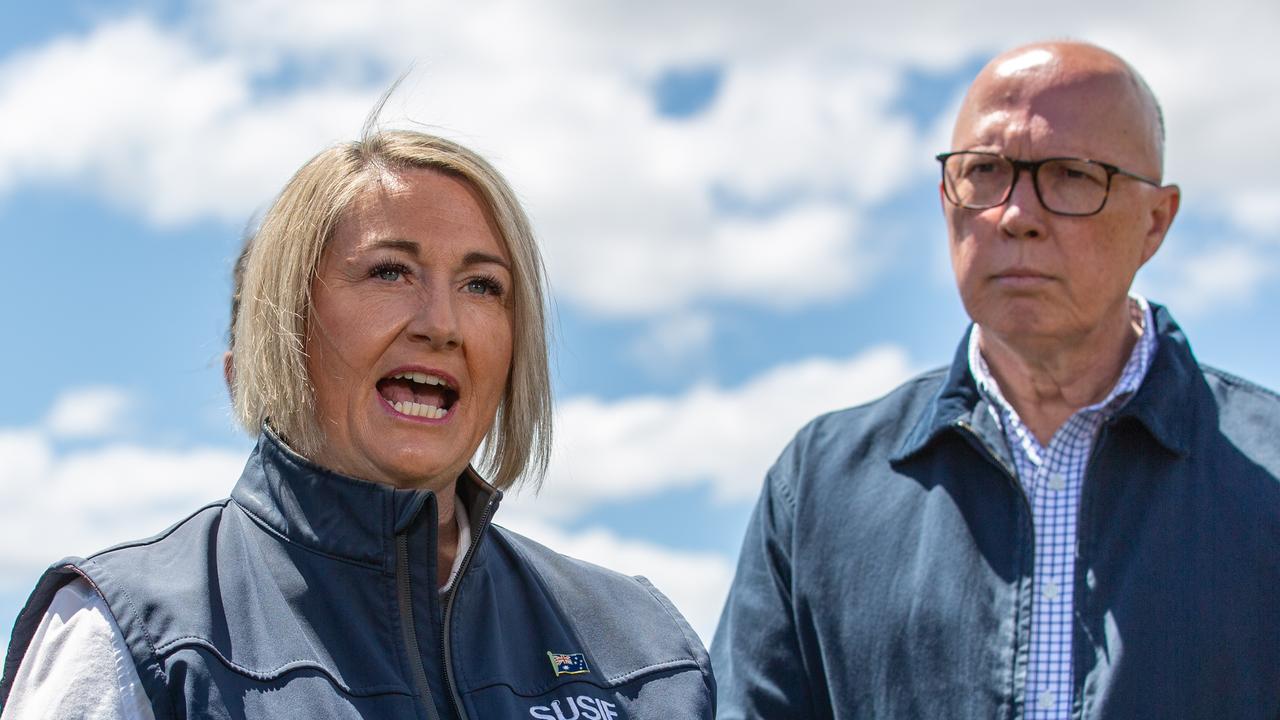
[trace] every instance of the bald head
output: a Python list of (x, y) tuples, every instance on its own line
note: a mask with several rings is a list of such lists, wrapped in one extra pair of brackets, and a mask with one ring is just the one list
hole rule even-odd
[[(1010, 154), (1033, 160), (1038, 141), (1071, 135), (1097, 138), (1096, 147), (1081, 147), (1074, 155), (1111, 162), (1156, 178), (1162, 177), (1164, 132), (1161, 110), (1148, 85), (1130, 65), (1115, 54), (1094, 45), (1078, 42), (1044, 42), (1019, 47), (997, 56), (984, 67), (970, 87), (957, 118), (952, 140), (954, 150), (973, 149), (992, 144), (1012, 149)], [(1025, 133), (1023, 137), (996, 136), (1012, 118)]]

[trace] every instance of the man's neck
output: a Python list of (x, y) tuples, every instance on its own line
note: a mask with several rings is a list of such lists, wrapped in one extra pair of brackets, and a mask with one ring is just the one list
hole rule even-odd
[(1058, 429), (1078, 410), (1103, 400), (1120, 378), (1140, 333), (1133, 321), (1127, 299), (1120, 313), (1116, 313), (1112, 320), (1084, 335), (1067, 339), (1024, 341), (999, 336), (984, 329), (979, 332), (979, 348), (1004, 397), (1042, 446), (1048, 444)]

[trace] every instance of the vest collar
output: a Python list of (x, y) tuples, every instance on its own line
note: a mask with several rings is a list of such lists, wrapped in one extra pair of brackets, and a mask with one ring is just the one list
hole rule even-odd
[[(263, 526), (287, 541), (329, 556), (385, 569), (393, 568), (395, 536), (424, 521), (437, 522), (436, 495), (430, 490), (402, 489), (350, 477), (319, 466), (294, 451), (264, 422), (263, 429), (230, 498)], [(458, 480), (458, 498), (471, 521), (473, 542), (478, 540), (503, 493), (484, 482), (469, 466)]]

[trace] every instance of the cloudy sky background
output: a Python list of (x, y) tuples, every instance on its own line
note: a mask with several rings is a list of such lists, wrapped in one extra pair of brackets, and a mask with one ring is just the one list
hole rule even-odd
[(1066, 35), (1117, 49), (1143, 71), (1164, 105), (1169, 135), (1167, 178), (1183, 186), (1183, 209), (1164, 248), (1139, 278), (1139, 290), (1173, 307), (1201, 358), (1274, 388), (1280, 385), (1280, 289), (1280, 61), (1274, 41), (1280, 10), (1274, 2), (1224, 2), (1209, 14), (1201, 3), (1091, 1), (1032, 8), (1021, 5), (902, 2), (878, 9), (847, 2), (491, 2), (220, 0), (191, 3), (68, 0), (7, 5), (0, 27), (0, 378), (0, 625), (6, 632), (43, 567), (59, 557), (154, 533), (208, 500), (227, 495), (252, 441), (232, 427), (220, 372), (232, 263), (245, 229), (300, 164), (327, 144), (355, 137), (375, 100), (396, 76), (413, 68), (383, 116), (387, 124), (422, 127), (464, 142), (496, 162), (526, 202), (544, 247), (555, 297), (557, 450), (545, 489), (507, 502), (497, 519), (566, 553), (654, 579), (709, 641), (762, 474), (793, 432), (816, 413), (871, 399), (917, 371), (948, 362), (966, 321), (950, 280), (932, 155), (946, 148), (951, 115), (967, 82), (990, 55), (1017, 42)]

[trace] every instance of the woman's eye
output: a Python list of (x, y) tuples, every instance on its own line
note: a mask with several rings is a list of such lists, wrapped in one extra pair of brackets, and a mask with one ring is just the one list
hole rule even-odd
[(470, 293), (500, 296), (504, 290), (502, 286), (496, 279), (490, 278), (478, 277), (468, 280), (465, 286), (465, 290)]
[(407, 268), (399, 264), (381, 264), (372, 269), (370, 276), (384, 281), (393, 282), (399, 281), (407, 272)]

